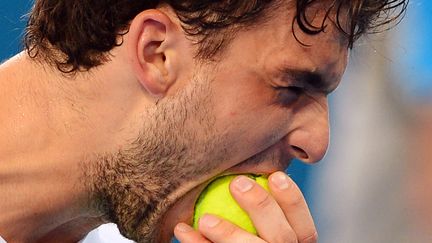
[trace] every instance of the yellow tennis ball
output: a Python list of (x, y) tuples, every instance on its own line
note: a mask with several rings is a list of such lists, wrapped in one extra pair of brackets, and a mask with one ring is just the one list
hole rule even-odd
[[(196, 202), (193, 223), (193, 228), (198, 229), (199, 218), (203, 215), (207, 213), (219, 216), (237, 225), (250, 233), (257, 235), (256, 230), (251, 220), (246, 212), (240, 207), (232, 196), (229, 189), (229, 183), (238, 175), (230, 175), (217, 178), (208, 185), (203, 191)], [(266, 175), (260, 175), (246, 174), (249, 178), (253, 179), (266, 190), (269, 191), (268, 184), (268, 180)]]

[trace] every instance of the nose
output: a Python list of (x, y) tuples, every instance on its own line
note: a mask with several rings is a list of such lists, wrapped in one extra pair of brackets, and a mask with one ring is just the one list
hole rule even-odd
[(285, 138), (286, 139), (285, 143), (287, 151), (291, 157), (294, 157), (306, 163), (315, 163), (319, 161), (324, 157), (328, 147), (329, 141), (329, 129), (328, 106), (326, 100), (325, 106), (318, 108), (314, 108), (310, 107), (299, 113), (296, 116), (293, 129), (291, 131)]

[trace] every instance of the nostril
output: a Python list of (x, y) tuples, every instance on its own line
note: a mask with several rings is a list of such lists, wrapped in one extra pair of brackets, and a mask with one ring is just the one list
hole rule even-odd
[(310, 158), (309, 157), (307, 153), (302, 149), (296, 146), (291, 146), (293, 149), (297, 158), (302, 160), (306, 160)]

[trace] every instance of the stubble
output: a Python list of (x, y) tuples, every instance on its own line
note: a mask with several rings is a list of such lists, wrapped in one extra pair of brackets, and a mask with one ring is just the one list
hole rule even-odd
[(155, 107), (149, 110), (144, 115), (146, 121), (140, 133), (136, 139), (114, 153), (105, 155), (98, 155), (96, 161), (86, 166), (85, 173), (90, 186), (90, 198), (94, 208), (103, 214), (108, 221), (116, 223), (123, 235), (138, 242), (155, 242), (159, 237), (161, 221), (165, 213), (175, 201), (169, 200), (169, 196), (179, 189), (183, 183), (196, 180), (215, 170), (218, 165), (217, 161), (224, 161), (226, 154), (223, 141), (223, 133), (216, 131), (213, 112), (211, 82), (209, 80), (200, 82), (194, 81), (174, 97), (161, 100)]

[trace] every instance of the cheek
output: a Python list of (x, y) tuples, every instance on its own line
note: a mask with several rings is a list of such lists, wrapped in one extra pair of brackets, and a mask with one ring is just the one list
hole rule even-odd
[(241, 159), (246, 159), (264, 150), (277, 142), (286, 135), (287, 128), (291, 122), (290, 116), (287, 110), (274, 105), (274, 99), (272, 90), (264, 87), (250, 87), (246, 89), (232, 90), (227, 89), (223, 96), (218, 97), (215, 108), (216, 123), (215, 124), (217, 130), (222, 131), (225, 135), (224, 139), (226, 143), (230, 145)]

